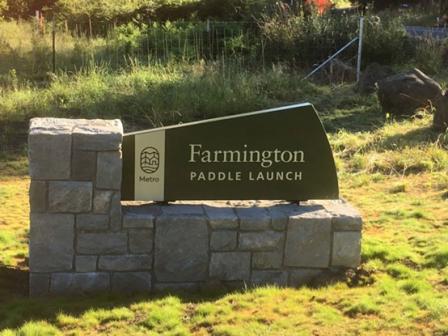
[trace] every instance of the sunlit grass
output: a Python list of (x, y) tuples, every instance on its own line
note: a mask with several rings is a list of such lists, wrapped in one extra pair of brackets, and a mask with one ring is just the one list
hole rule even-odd
[[(339, 118), (346, 118), (344, 130), (333, 130), (329, 135), (337, 161), (342, 196), (359, 208), (364, 218), (362, 250), (362, 266), (358, 271), (359, 281), (342, 280), (317, 288), (288, 288), (264, 287), (227, 293), (205, 292), (193, 295), (169, 295), (125, 297), (103, 296), (30, 300), (26, 298), (26, 272), (28, 217), (28, 190), (29, 180), (26, 176), (26, 160), (23, 155), (9, 156), (7, 162), (15, 162), (15, 168), (2, 169), (0, 179), (0, 329), (4, 331), (0, 335), (124, 335), (308, 335), (312, 334), (345, 335), (417, 335), (426, 334), (443, 335), (448, 333), (448, 214), (447, 199), (448, 181), (447, 146), (445, 134), (434, 133), (430, 128), (431, 115), (424, 115), (419, 119), (399, 121), (385, 121), (375, 115), (376, 107), (374, 97), (365, 98), (371, 110), (367, 112), (356, 95), (351, 102), (356, 101), (349, 111), (341, 109)], [(331, 102), (320, 99), (321, 115), (328, 129), (342, 122), (331, 113)], [(370, 127), (357, 125), (358, 115), (364, 113), (371, 118)], [(307, 87), (314, 92), (332, 90), (327, 87)], [(335, 102), (347, 102), (347, 98), (335, 97)], [(347, 92), (347, 87), (338, 87), (339, 92)]]

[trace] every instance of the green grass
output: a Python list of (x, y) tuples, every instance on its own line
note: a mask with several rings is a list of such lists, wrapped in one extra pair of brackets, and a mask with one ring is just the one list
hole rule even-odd
[[(448, 249), (448, 213), (446, 193), (448, 186), (447, 134), (434, 133), (430, 127), (432, 115), (424, 114), (419, 118), (398, 121), (386, 120), (382, 117), (375, 97), (363, 98), (351, 93), (352, 86), (329, 87), (307, 84), (300, 87), (318, 107), (327, 128), (337, 162), (342, 196), (359, 208), (365, 220), (362, 247), (362, 266), (355, 274), (339, 281), (315, 288), (282, 289), (273, 287), (264, 287), (232, 292), (201, 292), (196, 294), (158, 295), (122, 297), (112, 295), (70, 298), (26, 299), (28, 210), (27, 191), (29, 180), (26, 176), (26, 160), (21, 153), (6, 156), (0, 178), (0, 331), (0, 335), (70, 335), (93, 334), (121, 335), (125, 333), (135, 335), (306, 335), (314, 334), (345, 335), (358, 334), (417, 335), (424, 334), (445, 335), (448, 331)], [(287, 92), (273, 92), (272, 97), (289, 97)]]

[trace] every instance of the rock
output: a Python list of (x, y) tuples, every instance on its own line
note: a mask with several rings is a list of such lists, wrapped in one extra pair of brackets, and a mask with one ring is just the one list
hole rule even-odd
[(279, 231), (283, 231), (286, 229), (289, 218), (289, 215), (300, 210), (299, 206), (296, 204), (281, 204), (273, 206), (268, 208), (272, 221), (271, 225), (273, 229)]
[(200, 216), (204, 214), (204, 210), (202, 206), (203, 205), (192, 205), (178, 204), (174, 204), (176, 205), (172, 205), (162, 206), (161, 209), (164, 215), (178, 216), (189, 215)]
[(122, 227), (122, 211), (121, 198), (121, 194), (119, 191), (115, 191), (111, 199), (110, 216), (110, 227), (111, 231), (116, 232), (120, 231)]
[(362, 218), (359, 212), (352, 206), (344, 200), (319, 200), (318, 203), (314, 201), (308, 201), (307, 204), (314, 205), (320, 204), (333, 216), (332, 223), (333, 231), (362, 231)]
[(100, 256), (99, 258), (98, 267), (100, 271), (139, 271), (150, 270), (152, 267), (152, 257), (147, 255), (122, 255), (118, 256)]
[(125, 212), (123, 218), (123, 228), (153, 228), (154, 226), (154, 215), (150, 214), (151, 213), (145, 214), (135, 213), (129, 212)]
[(234, 229), (238, 228), (238, 219), (233, 208), (220, 207), (204, 206), (205, 212), (209, 220), (209, 223), (212, 229)]
[(237, 244), (237, 232), (235, 231), (215, 231), (211, 233), (210, 248), (213, 251), (221, 251), (232, 250), (236, 248)]
[(30, 175), (32, 179), (51, 180), (62, 180), (70, 178), (71, 156), (71, 130), (74, 124), (72, 120), (66, 119), (42, 118), (35, 118), (30, 120), (30, 126), (28, 140), (30, 164)]
[(200, 288), (201, 284), (197, 282), (174, 282), (170, 283), (156, 283), (154, 286), (154, 290), (157, 292), (171, 293), (175, 293), (196, 292), (200, 290)]
[(95, 190), (94, 194), (93, 205), (93, 209), (94, 213), (103, 214), (108, 214), (110, 210), (112, 197), (114, 192), (109, 190)]
[(235, 209), (240, 221), (240, 229), (243, 231), (261, 231), (266, 230), (270, 228), (271, 219), (268, 213), (264, 208), (256, 207), (251, 207), (249, 208), (237, 208)]
[(396, 72), (389, 66), (381, 65), (377, 63), (373, 63), (368, 65), (361, 75), (360, 80), (357, 86), (358, 92), (362, 94), (369, 94), (375, 92), (377, 82), (391, 76), (395, 75)]
[(92, 182), (57, 181), (51, 181), (49, 184), (49, 211), (62, 213), (66, 212), (73, 213), (90, 212), (92, 205), (92, 201), (93, 187)]
[(436, 109), (433, 120), (433, 127), (438, 131), (446, 131), (448, 127), (448, 92), (446, 92), (442, 98), (436, 103)]
[(254, 285), (269, 285), (286, 286), (288, 281), (288, 273), (285, 271), (253, 271), (252, 274), (251, 279), (251, 283)]
[(97, 256), (76, 256), (75, 265), (76, 272), (95, 272), (97, 269)]
[(246, 232), (240, 233), (239, 242), (239, 249), (246, 250), (256, 251), (271, 250), (280, 248), (283, 242), (284, 234), (279, 232), (271, 231), (264, 231), (262, 232)]
[(72, 157), (72, 165), (71, 176), (72, 180), (81, 181), (92, 181), (95, 179), (96, 163), (96, 153), (94, 152), (74, 150)]
[(291, 270), (290, 273), (289, 285), (292, 286), (300, 286), (314, 282), (315, 279), (325, 274), (325, 270), (321, 269), (298, 269), (296, 270)]
[(122, 160), (120, 152), (115, 151), (113, 152), (99, 152), (97, 156), (96, 186), (97, 188), (101, 189), (105, 189), (120, 190), (121, 186), (122, 170)]
[(209, 242), (208, 229), (206, 218), (192, 215), (176, 216), (171, 216), (163, 215), (156, 219), (154, 262), (155, 274), (158, 281), (169, 282), (185, 282), (206, 280), (207, 275)]
[(127, 272), (121, 273), (113, 273), (111, 280), (111, 287), (112, 291), (119, 293), (131, 293), (138, 292), (142, 293), (151, 291), (151, 272)]
[(212, 253), (210, 263), (210, 277), (215, 278), (221, 280), (244, 280), (248, 281), (250, 277), (250, 258), (251, 260), (250, 252), (221, 252), (217, 253)]
[(333, 245), (332, 262), (332, 266), (338, 267), (349, 267), (354, 268), (360, 265), (361, 243), (361, 232), (335, 232), (334, 235)]
[(73, 294), (96, 293), (109, 290), (110, 286), (110, 281), (109, 274), (107, 273), (89, 272), (91, 273), (53, 273), (51, 277), (51, 283), (50, 292), (53, 294)]
[(67, 214), (31, 214), (30, 237), (30, 272), (49, 272), (68, 271), (73, 269), (73, 261), (74, 251), (73, 247), (74, 239), (74, 216)]
[(434, 103), (441, 99), (443, 92), (441, 86), (432, 79), (416, 68), (409, 72), (392, 76), (378, 82), (378, 96), (383, 112), (398, 116), (408, 116), (413, 115), (418, 108), (423, 108), (428, 105), (430, 101)]
[(288, 227), (285, 251), (285, 266), (325, 268), (329, 266), (330, 260), (330, 252), (332, 235), (331, 230), (331, 215), (324, 210), (317, 207), (313, 210), (312, 208), (302, 214), (290, 217)]
[(83, 254), (125, 254), (127, 251), (127, 233), (79, 233), (77, 241), (77, 252)]
[(107, 230), (109, 226), (109, 216), (105, 215), (97, 214), (80, 214), (76, 216), (76, 224), (77, 230)]
[(47, 183), (44, 181), (36, 181), (32, 180), (30, 184), (29, 197), (30, 195), (30, 209), (32, 213), (45, 212), (47, 207)]
[(30, 273), (29, 278), (29, 293), (30, 297), (35, 297), (48, 295), (50, 287), (50, 274), (42, 273)]
[(152, 252), (153, 248), (153, 229), (130, 229), (129, 232), (129, 248), (131, 253), (138, 254), (143, 254), (147, 253), (148, 254)]
[(252, 262), (252, 267), (255, 269), (278, 269), (282, 266), (283, 256), (282, 250), (278, 251), (270, 252), (257, 252), (253, 253)]
[(123, 131), (121, 120), (104, 120), (98, 119), (96, 120), (77, 120), (77, 124), (73, 129), (73, 141), (75, 150), (104, 151), (108, 151), (119, 150), (121, 146)]

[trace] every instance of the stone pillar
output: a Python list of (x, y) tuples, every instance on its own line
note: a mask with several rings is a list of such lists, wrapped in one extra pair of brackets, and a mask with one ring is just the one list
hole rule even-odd
[(123, 245), (123, 252), (127, 252), (127, 236), (115, 232), (121, 230), (121, 145), (123, 133), (122, 123), (118, 120), (81, 120), (42, 118), (31, 119), (29, 133), (29, 153), (31, 184), (30, 189), (30, 296), (61, 292), (99, 290), (106, 290), (110, 288), (110, 275), (98, 268), (98, 254), (104, 251), (106, 245), (115, 245), (111, 252), (117, 252)]

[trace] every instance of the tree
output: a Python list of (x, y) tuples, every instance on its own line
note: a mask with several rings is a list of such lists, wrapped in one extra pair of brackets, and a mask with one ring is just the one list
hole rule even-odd
[(7, 5), (6, 12), (5, 16), (9, 18), (25, 18), (29, 16), (30, 14), (28, 5), (28, 1), (24, 0), (6, 0)]
[(94, 21), (109, 21), (114, 20), (117, 16), (132, 13), (142, 6), (154, 2), (150, 0), (58, 0), (59, 12), (66, 17), (78, 22), (87, 19), (88, 24), (89, 36), (93, 36), (93, 25)]

